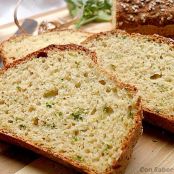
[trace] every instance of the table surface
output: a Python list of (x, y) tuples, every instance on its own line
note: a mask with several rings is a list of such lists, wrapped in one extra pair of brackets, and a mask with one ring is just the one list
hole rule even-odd
[[(164, 174), (174, 174), (174, 135), (171, 134), (163, 130), (150, 125), (144, 122), (144, 132), (142, 136), (139, 140), (135, 148), (131, 159), (125, 174)], [(0, 174), (76, 174), (76, 172), (48, 159), (43, 157), (28, 150), (18, 147), (2, 142), (0, 142)], [(56, 10), (47, 13), (35, 16), (33, 18), (38, 20), (39, 22), (43, 20), (50, 20), (58, 18), (64, 19), (68, 19), (69, 17), (67, 9), (62, 9), (58, 11)], [(105, 31), (111, 29), (111, 23), (101, 23), (99, 24), (91, 24), (82, 28), (82, 30), (93, 32)], [(0, 27), (0, 38), (1, 40), (6, 38), (13, 34), (17, 29), (14, 24), (8, 24)]]

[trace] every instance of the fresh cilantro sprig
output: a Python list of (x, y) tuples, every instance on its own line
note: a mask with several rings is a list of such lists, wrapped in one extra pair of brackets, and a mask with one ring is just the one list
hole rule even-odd
[(71, 16), (76, 17), (82, 10), (83, 8), (83, 13), (81, 17), (76, 24), (76, 27), (79, 28), (83, 25), (84, 25), (91, 22), (103, 22), (110, 21), (111, 19), (111, 6), (112, 8), (111, 0), (75, 0), (66, 0), (67, 4), (68, 4), (68, 8)]

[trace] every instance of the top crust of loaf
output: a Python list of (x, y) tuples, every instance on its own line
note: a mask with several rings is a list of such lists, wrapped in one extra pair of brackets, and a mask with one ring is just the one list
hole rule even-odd
[[(102, 37), (116, 35), (121, 35), (129, 37), (142, 39), (146, 39), (149, 41), (153, 41), (157, 43), (163, 44), (167, 44), (172, 49), (170, 50), (174, 50), (174, 42), (172, 39), (166, 38), (162, 36), (156, 35), (143, 35), (136, 33), (134, 33), (130, 34), (122, 30), (112, 30), (114, 31), (102, 32), (89, 37), (83, 42), (81, 44), (88, 47), (89, 48), (87, 45), (91, 43), (91, 42), (95, 40), (95, 41), (102, 40)], [(174, 119), (173, 115), (162, 114), (157, 112), (154, 110), (150, 110), (150, 109), (143, 106), (143, 108), (145, 120), (153, 124), (161, 127), (165, 129), (171, 131), (169, 132), (174, 132)]]
[[(113, 21), (116, 28), (125, 29), (128, 31), (136, 32), (137, 31), (144, 34), (154, 34), (154, 33), (166, 35), (170, 35), (174, 34), (173, 28), (174, 24), (174, 1), (172, 0), (147, 0), (142, 1), (138, 0), (113, 0), (114, 4), (113, 11)], [(116, 19), (116, 24), (115, 22)]]
[[(104, 173), (100, 173), (103, 174), (109, 174), (113, 173), (118, 174), (122, 174), (124, 171), (129, 159), (132, 152), (132, 149), (141, 133), (141, 120), (142, 118), (141, 103), (140, 99), (138, 99), (136, 104), (137, 112), (135, 116), (135, 124), (132, 129), (126, 137), (122, 144), (122, 152), (120, 157), (117, 161), (113, 161), (113, 165), (112, 168), (108, 168), (108, 170)], [(1, 129), (0, 132), (0, 138), (6, 141), (8, 141), (28, 148), (36, 152), (44, 155), (59, 162), (64, 164), (75, 168), (83, 172), (93, 174), (97, 174), (97, 172), (92, 170), (88, 166), (82, 165), (82, 164), (60, 155), (61, 154), (56, 154), (47, 149), (43, 148), (42, 148), (31, 142), (27, 142), (13, 133), (9, 132), (5, 130)], [(94, 64), (97, 64), (97, 61), (96, 54), (83, 47), (75, 45), (69, 44), (71, 45), (66, 45), (58, 46), (52, 45), (46, 48), (31, 54), (24, 58), (16, 61), (14, 63), (10, 64), (0, 71), (0, 76), (4, 74), (7, 71), (12, 68), (14, 68), (19, 65), (29, 61), (33, 59), (33, 57), (44, 56), (47, 52), (52, 50), (55, 51), (60, 51), (71, 50), (76, 51), (81, 53), (82, 52), (88, 55), (93, 60)], [(117, 82), (117, 86), (121, 88), (127, 89), (132, 94), (136, 94), (136, 90), (135, 88), (117, 81), (114, 76), (107, 76), (114, 81)], [(104, 71), (105, 73), (105, 71), (99, 68), (99, 70)]]
[(138, 33), (132, 33), (130, 34), (123, 30), (118, 29), (114, 30), (105, 32), (101, 32), (97, 34), (95, 34), (89, 37), (84, 41), (81, 42), (82, 46), (84, 43), (84, 45), (89, 43), (91, 41), (96, 39), (96, 40), (103, 36), (116, 35), (124, 35), (130, 37), (137, 37), (141, 39), (149, 39), (147, 40), (152, 41), (163, 44), (168, 44), (173, 50), (174, 48), (174, 40), (169, 38), (164, 37), (157, 34), (151, 35), (142, 35)]
[[(34, 48), (37, 46), (31, 45), (26, 45), (16, 46), (16, 44), (20, 44), (19, 43), (29, 39), (35, 39), (36, 37), (36, 42), (38, 42), (37, 37), (37, 36), (27, 35), (28, 34), (24, 34), (17, 36), (13, 36), (8, 39), (4, 41), (0, 44), (0, 59), (2, 59), (4, 65), (6, 65), (29, 54), (45, 47), (51, 44), (57, 44), (53, 42), (52, 42), (42, 46), (37, 47), (39, 48)], [(91, 36), (91, 33), (86, 32), (82, 31), (77, 31), (69, 29), (64, 29), (60, 30), (54, 30), (47, 32), (43, 33), (39, 35), (38, 36), (48, 36), (48, 37), (54, 34), (58, 34), (56, 35), (63, 34), (65, 38), (68, 32), (70, 42), (66, 38), (62, 40), (59, 44), (63, 45), (64, 44), (79, 44), (77, 43), (78, 41), (76, 40), (79, 40), (79, 43), (88, 37)], [(21, 53), (22, 46), (27, 47), (28, 47), (26, 50), (29, 48), (32, 50)], [(8, 50), (8, 46), (13, 46), (15, 47), (13, 52), (12, 54), (10, 50)], [(71, 41), (71, 34), (75, 34), (76, 36), (76, 37), (75, 41)], [(17, 54), (18, 49), (19, 49), (19, 53)], [(23, 44), (27, 44), (29, 43), (25, 43)], [(28, 44), (32, 44), (32, 41), (31, 43)]]

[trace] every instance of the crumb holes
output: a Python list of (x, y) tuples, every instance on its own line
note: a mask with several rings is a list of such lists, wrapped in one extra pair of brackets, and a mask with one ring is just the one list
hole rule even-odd
[(43, 95), (44, 98), (48, 98), (57, 96), (58, 94), (58, 89), (52, 89), (45, 91)]
[(81, 87), (81, 83), (79, 82), (75, 84), (76, 89), (77, 88), (80, 88)]
[(10, 59), (15, 60), (17, 58), (13, 57), (10, 57)]
[(8, 123), (13, 123), (13, 120), (8, 120)]
[(71, 80), (71, 76), (72, 75), (68, 74), (64, 77), (65, 80), (70, 81)]
[(88, 77), (88, 73), (86, 71), (84, 74), (84, 77)]
[(171, 78), (167, 78), (166, 81), (167, 82), (172, 82), (172, 79)]
[(31, 87), (32, 86), (32, 82), (29, 82), (28, 87)]
[(117, 93), (117, 88), (115, 87), (113, 88), (112, 89), (113, 93)]
[(106, 84), (105, 80), (100, 80), (99, 83), (103, 85), (107, 85)]
[(48, 57), (47, 53), (45, 52), (41, 52), (37, 54), (37, 58), (44, 57)]
[(110, 64), (110, 69), (114, 71), (116, 70), (116, 66), (112, 64)]
[(38, 122), (39, 120), (36, 116), (35, 119), (34, 117), (32, 121), (33, 125), (38, 125)]
[(104, 112), (108, 114), (111, 114), (115, 111), (111, 108), (113, 107), (107, 106), (104, 107)]
[(31, 71), (29, 72), (31, 76), (32, 75), (35, 73)]
[(105, 47), (107, 47), (107, 44), (104, 42), (102, 42), (102, 46)]
[(37, 109), (33, 106), (30, 106), (28, 110), (30, 112), (32, 112), (36, 110)]
[(93, 64), (91, 63), (89, 63), (88, 66), (89, 68), (93, 68)]
[(5, 103), (5, 101), (4, 100), (0, 100), (0, 105), (6, 104)]
[(95, 107), (91, 112), (91, 115), (94, 115), (96, 112), (97, 111)]
[(106, 89), (107, 94), (108, 93), (112, 91), (111, 90), (108, 86)]
[(86, 154), (87, 153), (90, 153), (90, 150), (89, 149), (85, 149)]
[(155, 74), (151, 76), (150, 75), (150, 79), (154, 80), (162, 77), (162, 74)]
[(75, 136), (79, 135), (79, 130), (75, 130), (74, 133)]

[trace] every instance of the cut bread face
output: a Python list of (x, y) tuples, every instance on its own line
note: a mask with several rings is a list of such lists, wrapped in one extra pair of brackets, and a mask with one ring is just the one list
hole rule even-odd
[(139, 94), (142, 98), (142, 104), (145, 112), (144, 116), (146, 120), (154, 124), (162, 127), (170, 131), (174, 132), (174, 45), (172, 41), (159, 36), (143, 36), (138, 34), (134, 34), (130, 35), (122, 31), (113, 31), (99, 34), (89, 38), (82, 44), (88, 48), (96, 52), (100, 63), (103, 68), (107, 70), (111, 73), (117, 76), (117, 78), (123, 82), (128, 84), (133, 85), (139, 90)]
[(119, 82), (97, 66), (96, 58), (95, 54), (82, 47), (73, 45), (57, 46), (52, 45), (6, 67), (0, 74), (0, 138), (4, 140), (24, 146), (59, 162), (75, 168), (83, 172), (97, 174), (114, 173), (119, 174), (124, 173), (125, 168), (131, 155), (133, 147), (137, 141), (142, 131), (141, 122), (142, 113), (140, 100), (134, 88)]
[(2, 58), (4, 65), (11, 63), (16, 60), (20, 59), (25, 56), (31, 53), (48, 46), (52, 44), (56, 44), (60, 45), (67, 44), (78, 44), (83, 41), (92, 34), (85, 32), (70, 30), (57, 30), (59, 31), (54, 31), (45, 33), (35, 36), (30, 36), (26, 35), (16, 36), (11, 38), (6, 41), (3, 42), (0, 47), (0, 58)]

